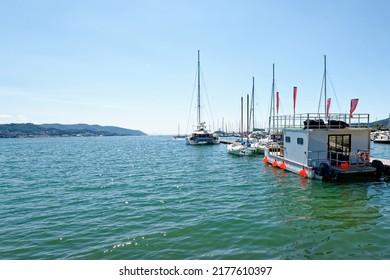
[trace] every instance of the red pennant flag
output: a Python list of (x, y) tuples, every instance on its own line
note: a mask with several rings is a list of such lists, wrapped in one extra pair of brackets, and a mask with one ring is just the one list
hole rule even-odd
[(331, 98), (328, 98), (327, 101), (326, 116), (329, 117), (329, 113), (331, 102)]
[(296, 107), (296, 101), (297, 93), (297, 89), (296, 85), (293, 89), (293, 95), (294, 109), (294, 113), (295, 115)]
[(353, 116), (352, 115), (356, 108), (358, 104), (358, 100), (360, 99), (351, 99), (350, 110), (350, 117), (353, 118)]
[(276, 101), (277, 113), (278, 115), (280, 102), (279, 92), (276, 92)]

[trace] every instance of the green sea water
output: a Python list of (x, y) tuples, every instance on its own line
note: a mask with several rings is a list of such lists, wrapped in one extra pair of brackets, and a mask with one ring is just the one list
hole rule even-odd
[[(235, 157), (227, 153), (225, 145), (197, 147), (185, 145), (184, 141), (174, 140), (170, 137), (135, 137), (48, 138), (40, 139), (0, 139), (0, 259), (138, 259), (143, 260), (166, 259), (316, 259), (367, 259), (390, 259), (390, 183), (385, 181), (358, 180), (334, 182), (324, 182), (306, 179), (262, 163), (261, 157), (245, 158)], [(390, 146), (372, 144), (372, 156), (390, 159)]]

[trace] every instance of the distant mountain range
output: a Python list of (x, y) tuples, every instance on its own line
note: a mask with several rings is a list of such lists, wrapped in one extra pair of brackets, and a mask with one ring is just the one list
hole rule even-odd
[(148, 135), (139, 130), (134, 130), (111, 126), (105, 126), (82, 124), (67, 125), (59, 124), (48, 124), (36, 125), (31, 123), (17, 124), (13, 123), (11, 124), (6, 124), (0, 125), (0, 138), (17, 138), (40, 137), (54, 137), (95, 136), (141, 136)]
[(390, 118), (385, 119), (376, 121), (370, 123), (370, 127), (375, 128), (381, 129), (384, 128), (389, 128), (390, 120)]

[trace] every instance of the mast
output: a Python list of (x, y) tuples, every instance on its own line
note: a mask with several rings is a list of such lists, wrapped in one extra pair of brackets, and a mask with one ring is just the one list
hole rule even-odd
[(244, 135), (243, 118), (243, 97), (241, 97), (241, 136), (243, 139)]
[(324, 101), (325, 107), (324, 105), (325, 111), (325, 120), (327, 117), (327, 95), (326, 78), (326, 55), (324, 55), (324, 97), (325, 95), (324, 100)]
[(254, 116), (254, 101), (255, 103), (254, 98), (254, 78), (253, 76), (252, 90), (251, 105), (251, 110), (252, 126), (252, 130), (253, 132), (255, 127)]
[(272, 120), (272, 128), (275, 128), (275, 117), (274, 119), (275, 113), (275, 66), (273, 63), (273, 81), (272, 85), (271, 100), (270, 111), (269, 126), (269, 130), (271, 130), (271, 118)]
[(198, 49), (198, 90), (197, 107), (197, 118), (198, 130), (200, 127), (201, 120), (200, 111), (200, 52)]
[(250, 111), (249, 107), (250, 109), (249, 104), (249, 94), (247, 94), (247, 137), (249, 136), (250, 126)]

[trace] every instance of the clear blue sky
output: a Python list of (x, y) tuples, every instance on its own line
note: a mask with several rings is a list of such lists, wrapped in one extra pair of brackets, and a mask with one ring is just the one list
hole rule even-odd
[(214, 123), (210, 128), (216, 128), (224, 121), (232, 126), (240, 121), (240, 97), (251, 93), (252, 77), (255, 76), (256, 123), (262, 127), (266, 122), (272, 83), (272, 63), (276, 68), (276, 87), (281, 96), (281, 114), (292, 114), (292, 88), (298, 86), (297, 113), (317, 112), (323, 73), (323, 55), (327, 54), (328, 70), (335, 92), (328, 86), (328, 96), (332, 98), (331, 112), (348, 112), (351, 98), (360, 98), (356, 113), (370, 113), (372, 121), (387, 118), (390, 112), (390, 18), (390, 1), (382, 0), (270, 1), (199, 0), (195, 1), (170, 0), (152, 1), (111, 0), (103, 1), (44, 1), (6, 1), (0, 0), (0, 123), (22, 122), (43, 123), (82, 123), (119, 126), (143, 131), (149, 134), (176, 134), (179, 125), (182, 133), (192, 130), (194, 102), (191, 106), (197, 63), (197, 50), (201, 50), (201, 65)]

